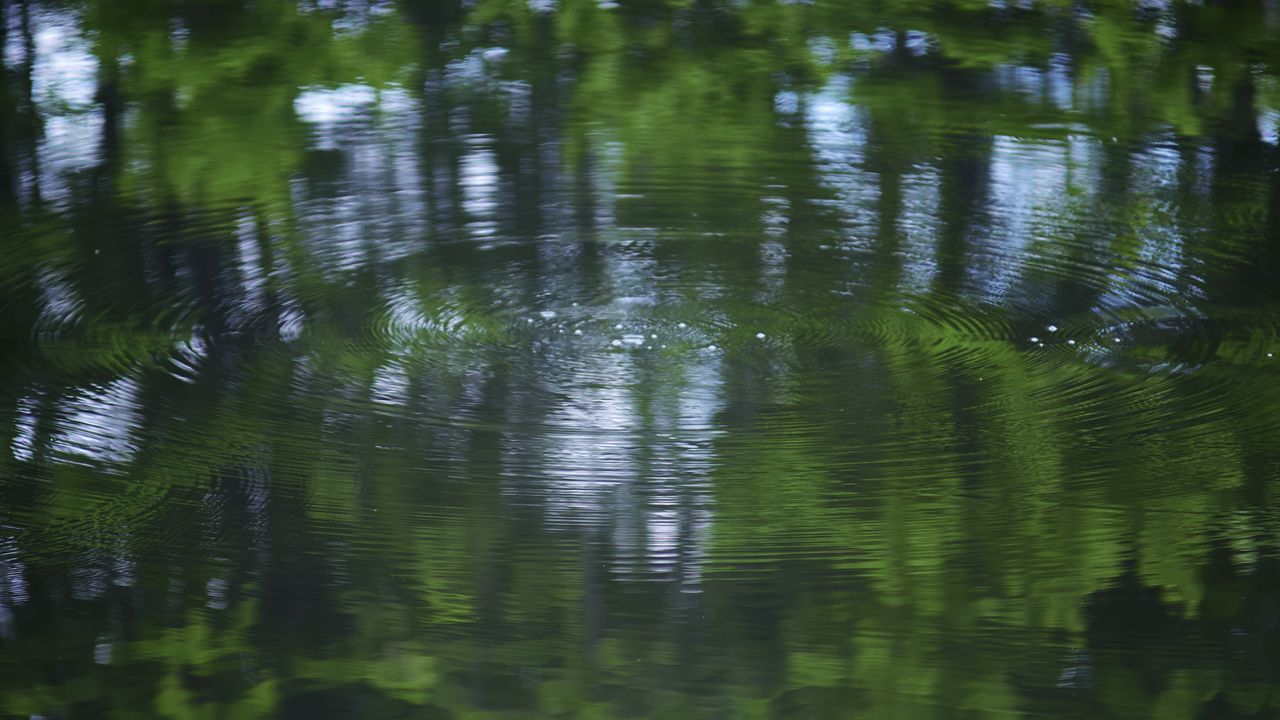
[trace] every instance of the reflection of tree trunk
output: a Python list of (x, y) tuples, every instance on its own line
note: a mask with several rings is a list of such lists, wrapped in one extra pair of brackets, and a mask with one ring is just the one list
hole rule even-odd
[(277, 339), (282, 325), (282, 305), (278, 285), (273, 280), (276, 276), (275, 248), (273, 244), (271, 229), (267, 219), (259, 208), (254, 208), (255, 232), (258, 248), (258, 263), (257, 274), (266, 284), (263, 290), (263, 303), (257, 319), (261, 339)]
[[(1131, 181), (1130, 152), (1127, 142), (1104, 142), (1102, 146), (1101, 191), (1104, 202), (1111, 203), (1122, 209), (1117, 226), (1112, 232), (1096, 232), (1088, 226), (1081, 228), (1070, 222), (1060, 223), (1054, 234), (1061, 234), (1066, 243), (1062, 246), (1068, 254), (1067, 267), (1089, 267), (1097, 264), (1107, 257), (1130, 257), (1134, 251), (1130, 220), (1125, 212), (1130, 204)], [(1096, 282), (1076, 271), (1052, 275), (1045, 286), (1052, 288), (1051, 306), (1056, 314), (1072, 315), (1089, 312), (1108, 289), (1106, 284)]]
[[(1205, 278), (1207, 292), (1214, 301), (1233, 303), (1273, 303), (1277, 296), (1277, 210), (1275, 202), (1280, 193), (1275, 191), (1275, 152), (1262, 141), (1257, 124), (1255, 88), (1251, 74), (1245, 72), (1233, 90), (1231, 111), (1215, 129), (1214, 146), (1216, 158), (1210, 201), (1212, 208), (1253, 208), (1270, 199), (1266, 220), (1257, 221), (1239, 217), (1234, 213), (1215, 213), (1213, 224), (1226, 222), (1226, 226), (1216, 229), (1212, 237), (1240, 243), (1241, 247), (1228, 249), (1241, 260), (1230, 270)], [(1272, 193), (1259, 192), (1251, 182), (1238, 182), (1240, 177), (1251, 178), (1271, 176)]]
[(902, 175), (905, 164), (897, 155), (900, 150), (892, 138), (878, 137), (877, 128), (890, 128), (892, 118), (884, 118), (883, 124), (873, 121), (867, 143), (870, 155), (868, 165), (879, 177), (879, 194), (877, 204), (877, 228), (875, 242), (874, 282), (879, 292), (889, 292), (895, 289), (901, 278), (901, 238), (898, 227), (903, 207)]
[(33, 72), (36, 53), (33, 33), (31, 29), (30, 16), (27, 0), (18, 0), (20, 29), (23, 46), (24, 62), (19, 74), (20, 99), (26, 114), (26, 122), (19, 124), (19, 134), (28, 148), (29, 175), (30, 179), (29, 200), (33, 208), (42, 205), (37, 144), (40, 134), (40, 120), (34, 103)]
[(604, 637), (604, 614), (601, 571), (602, 561), (597, 551), (597, 539), (584, 535), (582, 554), (583, 569), (582, 582), (582, 652), (588, 669), (595, 670), (599, 661), (598, 644)]
[(406, 18), (418, 27), (424, 38), (422, 46), (429, 50), (429, 57), (433, 65), (443, 65), (435, 55), (439, 55), (439, 50), (445, 35), (442, 29), (451, 28), (464, 14), (464, 5), (458, 0), (401, 0), (399, 5)]
[[(1268, 216), (1265, 230), (1261, 239), (1262, 252), (1258, 265), (1267, 282), (1260, 287), (1268, 288), (1273, 294), (1280, 290), (1280, 173), (1272, 172), (1270, 179), (1270, 199), (1268, 203)], [(1270, 152), (1272, 167), (1280, 166), (1280, 152), (1273, 150)]]
[(1102, 160), (1100, 186), (1102, 201), (1117, 208), (1116, 218), (1108, 220), (1104, 226), (1108, 231), (1087, 240), (1081, 245), (1098, 244), (1100, 253), (1110, 257), (1131, 257), (1135, 252), (1135, 235), (1130, 226), (1131, 220), (1130, 215), (1135, 202), (1130, 199), (1131, 183), (1130, 150), (1127, 142), (1108, 142), (1104, 139), (1102, 143)]
[(1225, 166), (1234, 168), (1263, 169), (1255, 165), (1265, 156), (1261, 143), (1257, 122), (1254, 81), (1251, 73), (1243, 73), (1241, 78), (1233, 90), (1232, 107), (1220, 130), (1218, 144)]
[(572, 172), (574, 217), (577, 230), (585, 236), (589, 236), (595, 228), (596, 220), (596, 212), (595, 199), (596, 190), (592, 181), (594, 168), (589, 147), (584, 142), (584, 147), (578, 156), (576, 165)]
[[(19, 5), (19, 14), (26, 50), (23, 67), (12, 72), (7, 65), (0, 63), (0, 209), (17, 205), (22, 193), (23, 164), (19, 147), (27, 145), (34, 158), (34, 140), (30, 137), (32, 128), (31, 97), (31, 67), (32, 63), (31, 36), (25, 5)], [(0, 358), (16, 357), (25, 350), (40, 311), (40, 298), (37, 283), (19, 283), (17, 287), (9, 288), (4, 312), (5, 322), (0, 324)], [(0, 1), (0, 49), (8, 47), (12, 5)]]
[(103, 57), (99, 58), (99, 72), (96, 99), (101, 105), (103, 120), (103, 127), (101, 143), (101, 162), (99, 172), (102, 179), (113, 178), (119, 152), (120, 117), (123, 109), (123, 103), (119, 87), (119, 65), (117, 57), (114, 53), (104, 53)]
[[(193, 289), (199, 302), (199, 307), (205, 311), (203, 318), (205, 328), (211, 341), (209, 345), (210, 359), (220, 355), (230, 327), (227, 314), (228, 309), (222, 282), (229, 263), (223, 244), (197, 241), (187, 245), (181, 261), (185, 262), (190, 274)], [(187, 231), (185, 227), (190, 221), (190, 210), (184, 207), (173, 207), (165, 214), (166, 234), (172, 238), (182, 238)]]
[(959, 294), (963, 289), (967, 270), (966, 258), (970, 233), (988, 216), (990, 170), (993, 139), (974, 130), (953, 136), (941, 162), (940, 201), (940, 215), (942, 223), (938, 249), (938, 272), (936, 288), (949, 296)]
[[(0, 61), (0, 207), (12, 205), (16, 200), (16, 181), (10, 163), (8, 148), (11, 130), (11, 116), (16, 113), (15, 104), (11, 96), (9, 72), (5, 64)], [(0, 51), (8, 47), (9, 4), (0, 0)]]
[(455, 107), (442, 72), (430, 72), (424, 84), (423, 142), (425, 191), (429, 200), (428, 216), (433, 230), (437, 232), (459, 227), (463, 210), (459, 166), (461, 158), (457, 139), (450, 128), (450, 118)]

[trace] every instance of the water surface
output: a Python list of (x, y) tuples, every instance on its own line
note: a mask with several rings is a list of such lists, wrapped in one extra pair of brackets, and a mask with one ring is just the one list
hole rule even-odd
[(1272, 2), (667, 2), (375, 0), (125, 3), (102, 0), (3, 0), (0, 34), (0, 718), (1262, 718), (1280, 715), (1280, 333), (1280, 9)]

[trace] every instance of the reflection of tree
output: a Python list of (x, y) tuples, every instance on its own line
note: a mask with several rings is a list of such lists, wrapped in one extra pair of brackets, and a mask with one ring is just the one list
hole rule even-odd
[[(1, 47), (8, 48), (12, 45), (18, 48), (21, 60), (12, 69), (7, 61), (3, 69), (3, 110), (0, 114), (0, 136), (6, 145), (0, 160), (0, 203), (6, 206), (16, 203), (20, 197), (34, 206), (40, 206), (39, 174), (33, 171), (38, 167), (37, 144), (40, 134), (40, 117), (33, 100), (33, 69), (35, 50), (29, 2), (5, 3), (0, 16), (5, 26), (0, 32)], [(32, 178), (27, 184), (22, 181), (25, 172)], [(8, 34), (16, 31), (14, 38)]]
[[(1175, 381), (1119, 362), (1036, 364), (1018, 337), (992, 336), (955, 320), (962, 313), (1017, 331), (1056, 317), (1087, 321), (1116, 294), (1239, 311), (1209, 332), (1167, 332), (1131, 351), (1161, 360), (1213, 356), (1243, 364), (1274, 295), (1280, 183), (1264, 179), (1277, 158), (1255, 129), (1266, 86), (1241, 59), (1275, 57), (1257, 6), (1170, 8), (1174, 40), (1129, 4), (1104, 5), (1080, 23), (1055, 6), (1000, 11), (978, 4), (627, 4), (615, 11), (572, 0), (546, 14), (521, 3), (402, 3), (403, 17), (288, 2), (78, 6), (97, 53), (101, 148), (68, 207), (42, 210), (23, 164), (35, 164), (42, 109), (32, 95), (33, 50), (5, 73), (3, 206), (50, 231), (16, 234), (3, 257), (7, 379), (0, 405), (32, 428), (5, 427), (3, 527), (15, 529), (0, 601), (14, 619), (3, 646), (2, 712), (243, 717), (300, 714), (769, 716), (974, 714), (1080, 708), (1097, 715), (1259, 712), (1274, 702), (1274, 508), (1266, 483), (1274, 468), (1274, 389), (1221, 383), (1229, 367)], [(519, 324), (535, 309), (580, 302), (610, 325), (647, 293), (662, 319), (811, 334), (756, 361), (739, 345), (727, 361), (696, 346), (646, 357), (559, 344)], [(1183, 266), (1176, 287), (1199, 287), (1204, 298), (1171, 298), (1142, 256), (1157, 226), (1185, 256), (1242, 258), (1202, 278)], [(133, 407), (121, 461), (74, 453), (73, 419), (89, 425)], [(1068, 188), (1070, 196), (1014, 206), (996, 167)], [(1022, 268), (997, 282), (982, 272), (1019, 254), (1020, 243), (1061, 266)], [(1047, 60), (1065, 54), (1071, 103), (1050, 98)], [(1042, 175), (1025, 175), (1027, 147), (1062, 160)], [(1008, 230), (996, 221), (1011, 208), (1053, 219)], [(1, 5), (13, 24), (31, 49), (26, 2)], [(1177, 167), (1172, 191), (1142, 177), (1163, 162)], [(1172, 161), (1154, 141), (1170, 129), (1181, 134)], [(56, 313), (61, 287), (84, 311)], [(846, 39), (891, 30), (862, 50)], [(352, 101), (334, 116), (299, 110)], [(1162, 212), (1170, 202), (1216, 214)], [(852, 110), (835, 128), (822, 111)], [(1091, 247), (1097, 222), (1112, 245)]]

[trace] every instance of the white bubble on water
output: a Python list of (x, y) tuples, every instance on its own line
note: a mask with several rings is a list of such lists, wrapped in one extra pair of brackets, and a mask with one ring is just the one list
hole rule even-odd
[(556, 317), (557, 315), (556, 311), (552, 310), (545, 310), (540, 312), (540, 316), (544, 319), (551, 319)]
[(1046, 327), (1048, 332), (1056, 332), (1058, 329), (1057, 325), (1051, 324)]
[(575, 329), (573, 333), (575, 335), (581, 336), (584, 332), (580, 329)]
[(766, 338), (766, 334), (763, 332), (757, 332), (755, 336), (757, 339), (761, 339), (761, 340)]
[(618, 339), (615, 339), (610, 342), (611, 346), (616, 347), (621, 347), (623, 344), (622, 340)]
[(1028, 339), (1032, 343), (1038, 343), (1040, 338), (1033, 336)]
[(1072, 346), (1076, 345), (1076, 341), (1073, 339), (1068, 339), (1067, 344)]
[(687, 324), (683, 322), (681, 322), (677, 324), (678, 329), (683, 329), (687, 328)]

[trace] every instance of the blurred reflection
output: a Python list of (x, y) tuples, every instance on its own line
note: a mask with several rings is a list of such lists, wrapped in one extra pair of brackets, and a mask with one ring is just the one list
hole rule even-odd
[(456, 717), (469, 716), (876, 717), (1026, 715), (1269, 717), (1279, 683), (1276, 500), (1280, 302), (1280, 29), (1267, 2), (1065, 4), (607, 3), (295, 2), (135, 4), (1, 0), (0, 171), (0, 428), (0, 715), (20, 717)]

